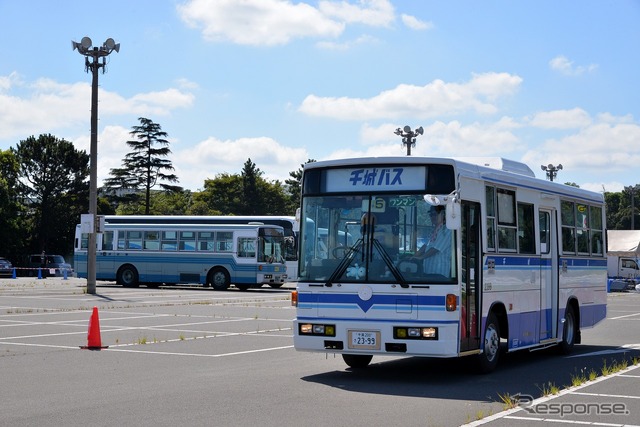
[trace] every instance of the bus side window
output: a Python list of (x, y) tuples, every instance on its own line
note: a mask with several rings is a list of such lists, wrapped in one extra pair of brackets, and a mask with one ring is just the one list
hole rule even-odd
[(102, 246), (102, 250), (113, 250), (113, 240), (114, 232), (112, 231), (106, 231), (103, 233)]
[(238, 237), (238, 257), (252, 258), (256, 256), (255, 243), (255, 238)]
[(216, 250), (219, 252), (231, 252), (233, 249), (233, 232), (216, 232)]

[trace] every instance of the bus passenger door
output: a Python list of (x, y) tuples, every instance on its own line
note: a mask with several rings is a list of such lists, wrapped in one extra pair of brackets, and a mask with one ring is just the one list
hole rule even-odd
[(462, 255), (462, 283), (460, 307), (461, 311), (460, 328), (460, 352), (480, 349), (480, 335), (479, 331), (481, 310), (480, 309), (480, 289), (482, 266), (480, 208), (480, 203), (462, 201), (462, 225), (461, 229)]
[(539, 212), (540, 254), (540, 286), (541, 290), (540, 295), (540, 342), (547, 340), (553, 340), (557, 335), (558, 293), (558, 249), (555, 220), (555, 212), (551, 210), (545, 210), (541, 209)]
[(106, 278), (115, 278), (116, 271), (114, 271), (115, 267), (113, 251), (113, 241), (114, 231), (105, 231), (102, 233), (97, 234), (96, 270), (97, 277)]
[[(231, 275), (231, 282), (234, 283), (234, 280), (240, 280), (244, 279), (244, 282), (254, 280), (256, 278), (246, 274), (247, 270), (241, 266), (250, 264), (256, 266), (258, 254), (258, 240), (255, 231), (251, 232), (247, 231), (240, 231), (236, 233), (236, 261), (239, 268), (235, 269), (231, 268), (229, 272)], [(244, 275), (240, 273), (244, 271)]]

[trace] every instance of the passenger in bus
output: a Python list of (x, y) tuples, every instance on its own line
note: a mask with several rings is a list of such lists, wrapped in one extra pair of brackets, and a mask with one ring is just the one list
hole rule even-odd
[(451, 232), (445, 225), (445, 211), (443, 206), (433, 206), (430, 210), (430, 217), (434, 227), (427, 241), (413, 256), (413, 260), (423, 260), (423, 272), (426, 274), (437, 274), (450, 277), (451, 271)]

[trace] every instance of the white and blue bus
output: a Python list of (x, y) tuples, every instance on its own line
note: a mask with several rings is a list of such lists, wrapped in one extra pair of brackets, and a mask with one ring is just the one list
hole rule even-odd
[[(202, 284), (217, 290), (226, 290), (232, 283), (241, 290), (266, 284), (275, 288), (281, 287), (287, 279), (286, 267), (283, 255), (284, 243), (284, 230), (280, 226), (243, 224), (236, 225), (222, 224), (216, 225), (165, 223), (137, 223), (135, 219), (131, 222), (112, 223), (106, 222), (104, 228), (97, 238), (96, 279), (115, 282), (126, 287), (135, 287), (142, 283), (152, 287), (164, 284)], [(87, 259), (88, 235), (82, 232), (79, 224), (76, 229), (74, 262), (78, 277), (87, 277)]]
[[(581, 340), (581, 330), (595, 325), (606, 317), (605, 213), (603, 195), (570, 186), (538, 179), (526, 164), (495, 158), (482, 165), (452, 159), (407, 157), (345, 159), (307, 163), (304, 167), (302, 186), (299, 280), (291, 302), (298, 307), (294, 324), (294, 346), (298, 350), (341, 354), (349, 367), (366, 367), (374, 356), (475, 357), (478, 371), (489, 372), (495, 368), (501, 351), (533, 350), (555, 345), (566, 354)], [(327, 250), (319, 251), (316, 240), (321, 234)]]
[(289, 281), (293, 281), (297, 278), (298, 260), (298, 254), (299, 226), (298, 222), (294, 216), (201, 216), (155, 215), (151, 216), (133, 215), (120, 215), (114, 216), (106, 215), (105, 221), (112, 224), (130, 223), (159, 224), (167, 224), (171, 223), (186, 224), (255, 224), (259, 223), (269, 225), (277, 225), (284, 229), (285, 242), (284, 249), (284, 256), (287, 267), (287, 275)]

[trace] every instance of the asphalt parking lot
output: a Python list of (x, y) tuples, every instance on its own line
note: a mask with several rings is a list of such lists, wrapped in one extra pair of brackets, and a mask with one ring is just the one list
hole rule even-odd
[[(605, 425), (640, 425), (640, 370), (631, 366), (617, 374), (541, 398), (543, 384), (553, 383), (563, 388), (578, 371), (600, 369), (604, 363), (640, 358), (640, 293), (610, 294), (608, 319), (596, 328), (583, 331), (583, 342), (569, 359), (548, 351), (506, 354), (496, 372), (482, 377), (471, 372), (464, 359), (375, 358), (368, 369), (361, 371), (348, 369), (339, 356), (296, 352), (292, 345), (292, 321), (296, 312), (290, 305), (291, 283), (280, 289), (263, 288), (244, 292), (232, 288), (222, 293), (199, 287), (147, 288), (128, 289), (99, 281), (96, 295), (85, 294), (86, 281), (73, 278), (20, 278), (0, 280), (0, 369), (3, 385), (0, 389), (0, 425), (22, 426), (43, 425), (168, 425), (353, 426), (392, 425), (423, 426), (496, 425), (521, 426), (562, 423)], [(94, 351), (79, 349), (88, 343), (89, 322), (94, 306), (98, 308), (101, 343), (109, 349)], [(623, 403), (625, 414), (584, 414), (589, 403)], [(499, 395), (528, 394), (534, 399), (528, 405), (507, 410)], [(614, 411), (613, 405), (588, 410)]]

